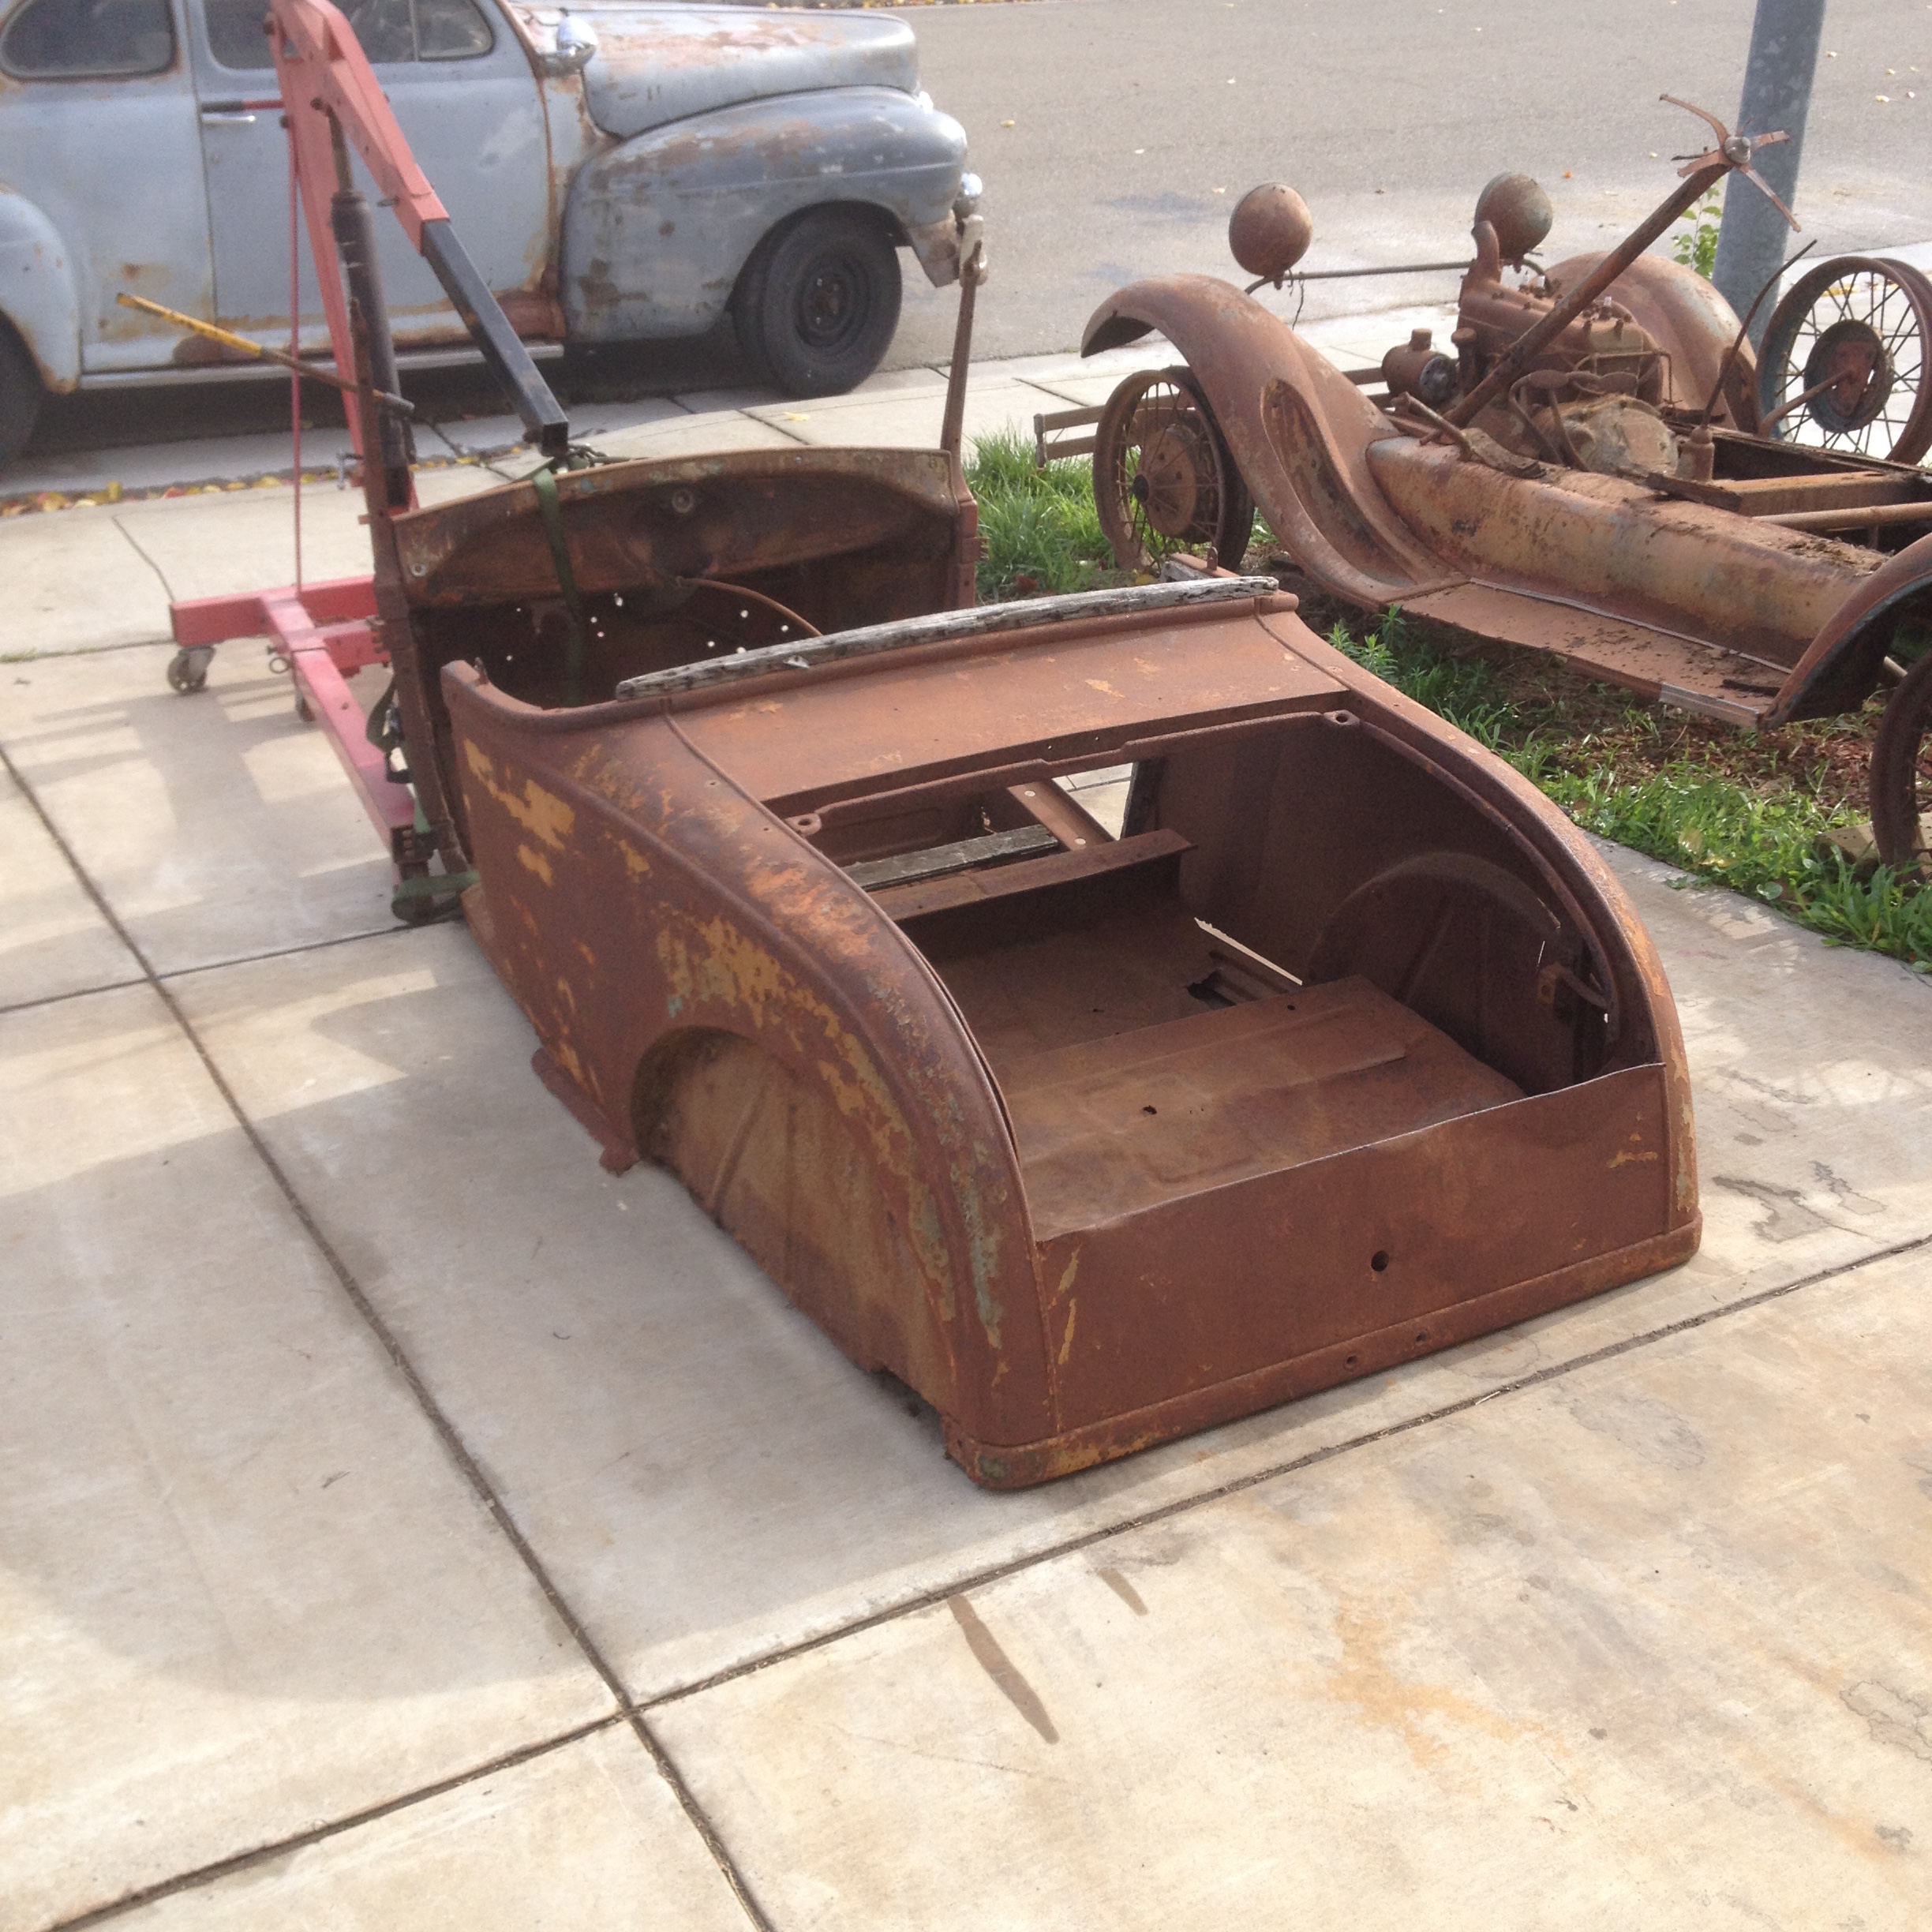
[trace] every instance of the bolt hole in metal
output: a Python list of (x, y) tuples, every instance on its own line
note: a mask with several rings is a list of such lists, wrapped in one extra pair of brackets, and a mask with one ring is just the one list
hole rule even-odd
[(1378, 1250), (1370, 1257), (1370, 1268), (1378, 1274), (1385, 1271), (1390, 1264), (1391, 1256), (1387, 1250)]

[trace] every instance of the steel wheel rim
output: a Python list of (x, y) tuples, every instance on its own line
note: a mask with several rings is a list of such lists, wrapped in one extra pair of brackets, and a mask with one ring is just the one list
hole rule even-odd
[(866, 279), (861, 264), (841, 255), (816, 262), (799, 289), (794, 304), (795, 330), (799, 340), (817, 352), (837, 352), (863, 331), (870, 313)]
[[(1776, 439), (1809, 447), (1916, 462), (1932, 444), (1932, 284), (1907, 264), (1852, 256), (1828, 264), (1800, 280), (1780, 303), (1766, 331), (1758, 378), (1760, 417), (1790, 409), (1767, 432)], [(1839, 380), (1821, 394), (1801, 401), (1807, 391), (1831, 379), (1836, 365)]]

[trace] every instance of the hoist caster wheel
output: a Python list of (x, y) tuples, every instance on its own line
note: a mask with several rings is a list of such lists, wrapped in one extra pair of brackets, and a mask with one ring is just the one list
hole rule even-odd
[(214, 653), (212, 646), (185, 647), (178, 650), (168, 665), (167, 675), (170, 687), (181, 695), (193, 695), (205, 688), (209, 666)]

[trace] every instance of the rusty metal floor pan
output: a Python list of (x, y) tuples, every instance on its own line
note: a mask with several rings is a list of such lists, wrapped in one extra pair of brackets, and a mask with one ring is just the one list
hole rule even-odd
[(1177, 1019), (1099, 1040), (1023, 1057), (995, 1068), (1009, 1106), (1037, 1237), (1046, 1240), (1229, 1182), (1325, 1158), (1522, 1097), (1520, 1090), (1411, 1012), (1360, 979), (1352, 979)]
[(1186, 910), (1178, 877), (1188, 841), (1158, 831), (1080, 853), (1020, 862), (975, 877), (971, 889), (900, 889), (899, 920), (939, 972), (991, 1065), (1009, 1111), (1037, 1240), (1051, 1240), (1218, 1186), (1375, 1143), (1522, 1097), (1522, 1089), (1398, 1002), (1357, 976), (1312, 987), (1216, 941)]

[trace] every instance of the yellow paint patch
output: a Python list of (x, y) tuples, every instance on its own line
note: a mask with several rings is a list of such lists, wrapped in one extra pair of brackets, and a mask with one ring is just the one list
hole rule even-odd
[(1076, 1249), (1068, 1263), (1051, 1294), (1051, 1300), (1056, 1303), (1070, 1294), (1078, 1271), (1081, 1252)]
[(1612, 1170), (1627, 1164), (1654, 1162), (1660, 1157), (1655, 1150), (1623, 1150), (1619, 1151), (1608, 1164)]
[(553, 882), (552, 867), (549, 859), (527, 844), (519, 844), (518, 852), (519, 862), (527, 870), (539, 877), (547, 886)]
[(497, 782), (493, 762), (472, 743), (466, 743), (466, 754), (470, 769), (493, 800), (506, 811), (513, 820), (542, 843), (560, 852), (574, 827), (575, 809), (534, 782), (526, 778), (520, 797), (506, 784)]
[(1103, 680), (1089, 679), (1085, 681), (1088, 687), (1110, 696), (1118, 698), (1122, 695), (1113, 686)]
[(1064, 1368), (1067, 1364), (1074, 1337), (1077, 1314), (1077, 1303), (1069, 1301), (1065, 1326), (1061, 1346), (1058, 1352), (1057, 1360), (1058, 1366)]
[(648, 874), (651, 869), (649, 860), (627, 841), (620, 839), (619, 846), (625, 864), (627, 878), (634, 882)]

